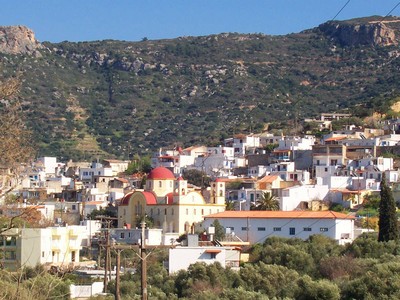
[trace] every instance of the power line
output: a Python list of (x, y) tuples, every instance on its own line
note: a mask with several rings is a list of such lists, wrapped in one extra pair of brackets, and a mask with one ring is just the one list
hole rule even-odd
[(381, 22), (387, 17), (400, 5), (400, 1), (385, 15), (381, 20)]
[(336, 18), (342, 11), (349, 3), (351, 0), (348, 0), (345, 5), (341, 8), (333, 18), (331, 21), (334, 21)]

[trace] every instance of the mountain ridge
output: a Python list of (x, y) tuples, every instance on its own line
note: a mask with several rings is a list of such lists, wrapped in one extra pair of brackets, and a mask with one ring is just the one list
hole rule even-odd
[[(240, 132), (261, 131), (267, 123), (274, 129), (289, 131), (299, 119), (316, 116), (321, 112), (348, 111), (355, 107), (361, 116), (376, 110), (385, 110), (399, 94), (398, 85), (400, 61), (398, 48), (399, 34), (398, 18), (389, 18), (383, 27), (378, 21), (383, 17), (372, 17), (366, 19), (330, 22), (299, 33), (282, 36), (229, 33), (199, 37), (189, 37), (152, 41), (131, 42), (111, 40), (73, 43), (40, 43), (40, 48), (19, 54), (2, 54), (0, 59), (3, 76), (13, 76), (18, 71), (22, 73), (23, 82), (20, 97), (28, 114), (28, 123), (33, 129), (37, 138), (41, 155), (54, 155), (64, 158), (85, 158), (108, 154), (123, 158), (179, 143), (183, 146), (198, 143), (218, 144), (225, 137)], [(83, 142), (94, 149), (81, 150)], [(350, 44), (347, 39), (359, 41)]]

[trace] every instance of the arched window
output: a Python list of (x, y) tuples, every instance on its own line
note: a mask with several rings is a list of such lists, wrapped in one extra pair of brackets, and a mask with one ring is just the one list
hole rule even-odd
[(161, 189), (162, 185), (162, 181), (159, 181), (159, 186)]

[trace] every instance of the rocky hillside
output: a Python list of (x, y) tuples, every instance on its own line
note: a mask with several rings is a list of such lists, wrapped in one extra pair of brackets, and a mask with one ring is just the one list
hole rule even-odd
[(35, 38), (34, 32), (30, 29), (24, 26), (0, 26), (0, 53), (11, 54), (25, 54), (29, 55), (40, 56), (40, 52), (37, 50), (44, 49), (43, 45), (38, 42)]
[(321, 31), (336, 42), (340, 43), (343, 46), (360, 46), (364, 45), (375, 46), (387, 46), (398, 45), (399, 37), (396, 33), (400, 27), (400, 20), (396, 19), (392, 19), (380, 21), (383, 18), (377, 17), (369, 20), (363, 19), (356, 19), (351, 21), (341, 22), (328, 22), (323, 24), (318, 27)]
[(171, 40), (132, 42), (110, 40), (78, 43), (40, 44), (34, 38), (33, 33), (24, 27), (0, 28), (1, 69), (5, 76), (11, 76), (16, 72), (22, 72), (23, 84), (20, 95), (28, 115), (27, 121), (36, 133), (41, 155), (57, 155), (61, 157), (88, 158), (109, 153), (125, 158), (135, 153), (142, 153), (178, 143), (184, 146), (195, 143), (216, 143), (233, 133), (261, 131), (267, 123), (271, 129), (293, 130), (300, 119), (315, 116), (322, 112), (347, 111), (363, 116), (375, 111), (385, 111), (399, 94), (400, 65), (399, 36), (399, 20), (393, 17), (380, 22), (381, 16), (342, 22), (330, 22), (300, 33), (283, 36), (229, 33), (200, 37), (184, 37)]

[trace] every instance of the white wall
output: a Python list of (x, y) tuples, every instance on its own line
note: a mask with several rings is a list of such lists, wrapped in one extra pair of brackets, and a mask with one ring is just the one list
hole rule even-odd
[(280, 201), (280, 210), (286, 211), (290, 211), (294, 210), (298, 207), (301, 202), (308, 202), (314, 200), (324, 200), (327, 196), (329, 192), (328, 186), (324, 185), (303, 185), (301, 186), (296, 186), (288, 188), (282, 190), (282, 195)]
[[(341, 238), (342, 234), (347, 234), (353, 239), (354, 225), (354, 221), (351, 219), (282, 219), (277, 218), (271, 219), (231, 218), (220, 218), (219, 221), (224, 228), (230, 227), (234, 234), (244, 241), (248, 241), (252, 244), (257, 243), (262, 243), (266, 238), (274, 236), (289, 238), (295, 238), (308, 239), (311, 235), (320, 234), (339, 241)], [(206, 218), (203, 224), (203, 228), (208, 228), (213, 222), (215, 218)], [(290, 228), (294, 228), (294, 234), (290, 234)], [(304, 228), (311, 228), (311, 231), (304, 231)], [(280, 232), (276, 229), (273, 228), (280, 228)], [(329, 229), (326, 231), (321, 231), (321, 230)], [(249, 227), (249, 231), (245, 229)]]
[(70, 284), (70, 289), (71, 299), (80, 298), (89, 298), (94, 295), (102, 293), (104, 288), (104, 283), (102, 282), (94, 282), (90, 285), (76, 285)]
[(51, 250), (52, 242), (51, 229), (45, 228), (23, 228), (21, 235), (21, 266), (26, 266), (33, 267), (39, 264), (43, 264), (48, 262), (52, 262), (52, 248)]
[[(208, 264), (212, 264), (216, 262), (220, 263), (222, 267), (225, 267), (226, 255), (225, 248), (221, 247), (177, 247), (169, 249), (169, 274), (172, 274), (180, 270), (185, 270), (192, 264), (198, 262), (202, 262)], [(222, 252), (220, 252), (215, 254), (215, 258), (212, 258), (211, 254), (205, 252), (211, 249), (215, 250), (216, 248)]]

